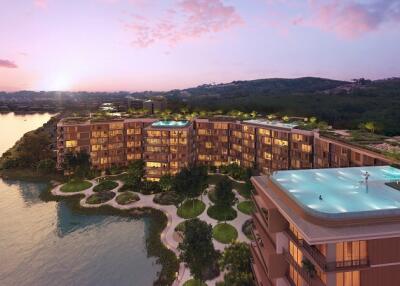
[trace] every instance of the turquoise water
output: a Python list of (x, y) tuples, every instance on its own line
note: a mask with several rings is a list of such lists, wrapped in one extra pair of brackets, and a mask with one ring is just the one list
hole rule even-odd
[[(400, 180), (400, 170), (389, 166), (383, 166), (381, 167), (365, 167), (341, 168), (309, 170), (279, 171), (273, 175), (273, 180), (283, 187), (285, 191), (301, 205), (304, 207), (318, 212), (330, 214), (341, 214), (367, 212), (382, 213), (395, 210), (400, 210), (400, 191), (385, 185), (385, 182), (395, 181)], [(365, 182), (365, 172), (369, 173), (368, 183)], [(322, 200), (318, 199), (321, 194)]]
[(184, 127), (188, 125), (189, 123), (190, 122), (185, 120), (183, 121), (158, 121), (152, 124), (153, 127), (164, 127), (168, 128), (179, 127)]
[[(149, 219), (137, 220), (115, 216), (97, 215), (89, 215), (73, 211), (66, 202), (43, 202), (38, 195), (46, 188), (46, 184), (30, 183), (18, 181), (0, 180), (0, 286), (39, 286), (46, 285), (68, 286), (72, 285), (97, 286), (113, 285), (117, 286), (132, 285), (142, 286), (151, 285), (160, 269), (160, 265), (155, 264), (155, 258), (147, 258), (145, 239), (148, 233)], [(9, 135), (0, 137), (0, 154), (12, 146), (16, 140), (26, 132), (40, 126), (50, 118), (48, 114), (40, 114), (21, 116), (10, 114), (0, 116), (0, 133)]]

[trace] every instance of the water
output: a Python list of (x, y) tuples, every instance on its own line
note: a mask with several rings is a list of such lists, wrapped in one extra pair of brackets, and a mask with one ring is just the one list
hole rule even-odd
[[(400, 212), (400, 192), (386, 185), (385, 182), (400, 180), (400, 170), (389, 166), (378, 166), (374, 167), (362, 167), (309, 170), (280, 171), (273, 177), (276, 182), (280, 184), (287, 193), (294, 198), (304, 206), (319, 212), (334, 214), (339, 214), (363, 212), (378, 214)], [(369, 175), (367, 183), (365, 180), (365, 175), (367, 171)]]
[[(140, 286), (151, 285), (161, 267), (155, 264), (155, 258), (147, 258), (145, 242), (149, 223), (148, 219), (136, 220), (117, 216), (95, 215), (82, 214), (72, 210), (66, 202), (44, 202), (40, 200), (39, 193), (46, 189), (46, 184), (30, 183), (18, 181), (0, 180), (0, 286), (17, 285), (21, 286), (50, 285), (136, 285)], [(20, 124), (20, 118), (11, 119), (8, 114), (7, 121), (7, 128), (0, 120), (0, 132), (10, 131), (13, 123)], [(1, 136), (1, 153), (15, 142), (7, 145), (3, 140), (9, 140)], [(49, 118), (43, 115), (41, 125)], [(29, 116), (22, 122), (29, 122)], [(36, 119), (38, 124), (37, 115), (31, 115)], [(20, 130), (26, 131), (23, 125)]]

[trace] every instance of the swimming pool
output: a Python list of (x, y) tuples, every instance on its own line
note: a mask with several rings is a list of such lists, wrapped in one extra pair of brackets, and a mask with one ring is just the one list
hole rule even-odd
[[(395, 181), (400, 181), (400, 170), (390, 166), (376, 166), (372, 167), (362, 167), (319, 169), (284, 171), (278, 171), (270, 179), (277, 185), (304, 209), (310, 211), (315, 214), (327, 217), (382, 215), (387, 215), (400, 214), (400, 191), (385, 185), (385, 183)], [(365, 173), (368, 172), (369, 176), (366, 183)]]
[(185, 120), (181, 121), (165, 120), (163, 121), (158, 121), (152, 124), (152, 127), (163, 127), (167, 128), (186, 127), (189, 123), (189, 121)]

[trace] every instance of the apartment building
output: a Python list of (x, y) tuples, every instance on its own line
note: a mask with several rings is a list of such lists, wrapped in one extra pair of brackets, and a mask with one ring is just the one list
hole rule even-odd
[(148, 180), (157, 180), (164, 175), (170, 174), (173, 175), (183, 168), (188, 167), (194, 163), (195, 156), (193, 139), (194, 135), (192, 122), (186, 121), (158, 121), (153, 123), (144, 129), (144, 151), (143, 160), (145, 161), (146, 175)]
[(253, 234), (255, 239), (251, 246), (253, 270), (256, 284), (260, 286), (278, 285), (285, 286), (365, 286), (400, 285), (400, 193), (398, 189), (390, 187), (387, 183), (400, 181), (400, 170), (389, 166), (363, 167), (279, 171), (270, 176), (253, 177), (252, 182), (256, 190), (253, 196), (257, 211), (253, 215), (254, 225)]
[(270, 174), (278, 170), (383, 165), (395, 163), (395, 160), (386, 157), (376, 152), (327, 137), (317, 131), (303, 130), (293, 123), (288, 123), (256, 119), (241, 121), (229, 118), (196, 119), (191, 122), (187, 121), (160, 121), (154, 118), (148, 118), (105, 120), (96, 120), (85, 118), (67, 118), (60, 121), (57, 128), (58, 138), (57, 146), (58, 150), (58, 167), (62, 168), (66, 154), (85, 151), (90, 155), (91, 166), (98, 169), (106, 169), (115, 166), (126, 165), (133, 160), (143, 159), (146, 163), (147, 177), (151, 179), (157, 179), (167, 173), (175, 173), (183, 167), (194, 163), (218, 167), (225, 164), (236, 163), (244, 167), (253, 168), (265, 174)]

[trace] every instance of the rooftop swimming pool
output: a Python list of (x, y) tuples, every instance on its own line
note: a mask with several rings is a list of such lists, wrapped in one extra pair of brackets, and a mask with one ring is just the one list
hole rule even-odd
[[(270, 178), (304, 209), (310, 211), (315, 214), (327, 217), (355, 216), (362, 215), (387, 215), (400, 214), (400, 191), (386, 185), (387, 182), (400, 181), (400, 170), (389, 166), (380, 166), (376, 167), (363, 167), (320, 169), (281, 171), (277, 172)], [(365, 174), (369, 174), (367, 182)]]
[(186, 120), (180, 121), (169, 121), (165, 120), (163, 121), (158, 121), (152, 124), (151, 126), (154, 127), (174, 128), (186, 127), (190, 122)]

